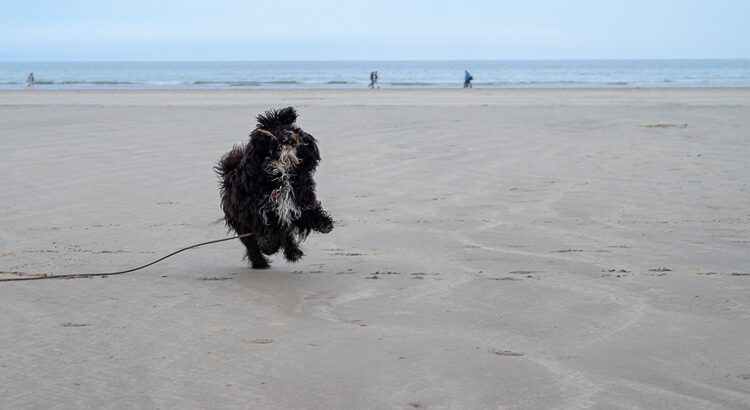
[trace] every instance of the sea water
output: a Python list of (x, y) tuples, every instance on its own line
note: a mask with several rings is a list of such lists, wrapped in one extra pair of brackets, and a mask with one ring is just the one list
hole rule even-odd
[(414, 61), (236, 62), (0, 62), (0, 89), (22, 89), (29, 72), (34, 72), (37, 89), (334, 89), (368, 88), (370, 72), (378, 70), (380, 88), (460, 88), (463, 84), (465, 69), (474, 77), (473, 86), (477, 88), (585, 88), (680, 87), (750, 87), (750, 59), (704, 60), (583, 60), (533, 61)]

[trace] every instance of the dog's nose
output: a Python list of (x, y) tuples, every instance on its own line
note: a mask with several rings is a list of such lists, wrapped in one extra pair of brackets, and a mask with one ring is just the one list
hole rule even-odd
[(284, 134), (285, 138), (292, 141), (296, 143), (299, 142), (298, 137), (298, 135), (294, 132), (290, 130), (286, 130)]

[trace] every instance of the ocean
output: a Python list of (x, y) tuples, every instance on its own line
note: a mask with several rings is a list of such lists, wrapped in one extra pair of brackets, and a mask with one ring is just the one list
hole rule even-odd
[(347, 89), (368, 88), (370, 72), (378, 70), (380, 88), (461, 88), (463, 83), (465, 69), (474, 77), (474, 88), (602, 88), (665, 87), (750, 87), (750, 59), (708, 60), (579, 60), (535, 61), (407, 61), (245, 62), (0, 62), (0, 89), (25, 89), (27, 74), (34, 72), (37, 89)]

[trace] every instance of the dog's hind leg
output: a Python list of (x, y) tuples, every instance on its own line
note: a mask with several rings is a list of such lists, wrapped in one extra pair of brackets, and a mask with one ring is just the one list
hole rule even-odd
[(244, 244), (247, 250), (247, 256), (251, 262), (252, 268), (257, 269), (266, 269), (270, 267), (270, 265), (266, 257), (262, 253), (260, 247), (256, 238), (251, 236), (241, 238), (242, 243)]
[(280, 249), (282, 245), (281, 240), (278, 236), (270, 235), (266, 235), (263, 241), (259, 241), (260, 248), (262, 252), (266, 255), (271, 255), (275, 253)]

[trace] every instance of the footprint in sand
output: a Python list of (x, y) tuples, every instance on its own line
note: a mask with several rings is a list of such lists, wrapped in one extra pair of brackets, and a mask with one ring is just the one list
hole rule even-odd
[(487, 351), (489, 353), (500, 356), (504, 356), (515, 357), (523, 356), (526, 354), (519, 352), (515, 352), (508, 350), (491, 349)]
[(662, 129), (667, 128), (687, 128), (689, 124), (685, 123), (681, 124), (675, 124), (665, 123), (663, 124), (657, 124), (641, 125), (641, 127), (648, 128), (658, 128)]
[(274, 340), (270, 339), (262, 338), (258, 338), (260, 339), (254, 339), (250, 340), (246, 339), (242, 339), (241, 341), (246, 343), (255, 344), (269, 344), (274, 342)]
[(60, 326), (63, 327), (85, 327), (90, 325), (86, 323), (79, 323), (67, 322), (65, 323), (61, 323)]

